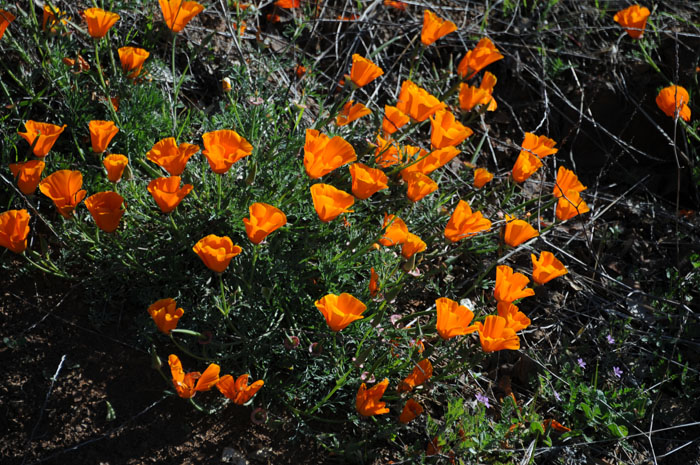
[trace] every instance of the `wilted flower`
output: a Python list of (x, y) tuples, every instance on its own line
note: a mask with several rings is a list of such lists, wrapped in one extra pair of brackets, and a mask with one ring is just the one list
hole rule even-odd
[(186, 184), (180, 187), (181, 178), (178, 176), (162, 177), (154, 179), (149, 183), (147, 188), (163, 213), (168, 213), (173, 211), (185, 197), (192, 191), (193, 187), (191, 184)]
[(182, 143), (178, 146), (175, 139), (171, 137), (157, 142), (146, 155), (148, 160), (164, 168), (171, 176), (178, 176), (182, 174), (190, 157), (200, 150), (199, 146), (187, 143)]
[(433, 368), (429, 359), (424, 359), (415, 366), (411, 374), (399, 383), (397, 390), (399, 392), (411, 391), (415, 387), (424, 383), (433, 375)]
[(421, 42), (426, 46), (430, 45), (440, 38), (448, 34), (457, 30), (457, 26), (451, 21), (442, 19), (429, 10), (424, 10), (424, 17), (421, 35)]
[(474, 184), (475, 188), (479, 189), (489, 182), (493, 179), (494, 175), (484, 168), (478, 168), (474, 170)]
[(407, 259), (411, 258), (414, 254), (422, 252), (426, 250), (426, 243), (418, 236), (409, 232), (407, 236), (406, 240), (403, 244), (401, 253), (403, 257)]
[(89, 122), (89, 130), (91, 138), (91, 143), (93, 152), (98, 153), (102, 153), (106, 151), (107, 147), (113, 138), (119, 131), (119, 129), (113, 121), (93, 120)]
[(546, 283), (555, 278), (568, 273), (567, 269), (564, 266), (551, 252), (546, 251), (542, 251), (538, 259), (534, 254), (531, 254), (531, 258), (533, 266), (533, 281), (540, 285)]
[(115, 13), (106, 11), (100, 8), (90, 8), (84, 11), (85, 18), (88, 26), (88, 32), (91, 37), (96, 38), (101, 38), (105, 36), (110, 28), (120, 19), (119, 15)]
[(114, 183), (118, 182), (121, 178), (124, 170), (128, 163), (128, 158), (121, 154), (111, 154), (103, 159), (103, 164), (106, 170), (109, 181)]
[(31, 120), (24, 122), (26, 133), (18, 132), (19, 135), (27, 141), (30, 145), (34, 144), (33, 149), (34, 155), (38, 157), (45, 157), (49, 152), (59, 136), (68, 125), (59, 126), (47, 123), (36, 122)]
[(459, 335), (474, 333), (477, 329), (476, 325), (469, 325), (473, 319), (474, 313), (465, 306), (459, 305), (459, 303), (448, 298), (442, 297), (436, 300), (437, 320), (436, 327), (437, 331), (441, 338), (446, 340)]
[(620, 24), (626, 31), (630, 37), (637, 39), (643, 35), (647, 20), (650, 14), (650, 10), (648, 8), (637, 5), (633, 5), (614, 14), (614, 21)]
[(222, 90), (225, 93), (229, 93), (232, 89), (232, 84), (230, 78), (226, 77), (224, 77), (221, 82)]
[(539, 236), (539, 233), (530, 224), (523, 220), (517, 219), (507, 214), (505, 216), (506, 220), (506, 224), (504, 228), (503, 235), (504, 242), (511, 247), (515, 247), (532, 238)]
[(60, 170), (51, 174), (42, 180), (39, 185), (40, 191), (49, 198), (51, 198), (60, 214), (66, 218), (70, 218), (76, 206), (83, 200), (86, 195), (86, 191), (80, 189), (82, 185), (82, 175), (80, 171)]
[(437, 190), (439, 186), (436, 182), (424, 174), (418, 171), (414, 171), (408, 173), (404, 178), (407, 184), (407, 197), (413, 202), (417, 202), (429, 194)]
[(462, 78), (470, 79), (478, 72), (490, 64), (503, 58), (503, 57), (489, 38), (482, 38), (477, 44), (474, 49), (467, 52), (465, 56), (460, 62), (458, 66), (458, 72)]
[(506, 319), (500, 316), (489, 315), (485, 319), (484, 323), (477, 322), (480, 341), (482, 348), (485, 352), (490, 352), (499, 351), (504, 349), (517, 350), (520, 348), (520, 344), (519, 339), (512, 328), (507, 327)]
[(204, 373), (196, 372), (184, 373), (180, 360), (176, 355), (172, 354), (169, 357), (169, 363), (171, 370), (173, 384), (178, 395), (183, 398), (191, 398), (199, 391), (207, 391), (216, 385), (219, 380), (220, 367), (216, 364), (211, 363)]
[(243, 220), (247, 234), (251, 242), (258, 244), (264, 240), (269, 234), (283, 226), (287, 223), (287, 216), (279, 209), (271, 205), (264, 203), (255, 203), (249, 206), (250, 218), (244, 218)]
[(497, 311), (499, 316), (506, 319), (506, 327), (510, 328), (517, 332), (526, 328), (530, 325), (531, 321), (525, 314), (520, 311), (518, 307), (511, 302), (499, 302), (497, 305)]
[(686, 122), (690, 120), (691, 115), (691, 111), (688, 105), (689, 101), (689, 94), (685, 88), (677, 85), (672, 85), (661, 90), (656, 98), (656, 104), (667, 116), (675, 118), (676, 114)]
[(555, 185), (553, 191), (553, 195), (558, 198), (562, 197), (564, 192), (568, 192), (569, 190), (573, 190), (577, 192), (580, 192), (587, 189), (578, 179), (576, 175), (571, 171), (562, 166), (560, 166), (558, 170)]
[(576, 216), (590, 211), (590, 209), (586, 203), (582, 199), (579, 193), (575, 190), (569, 190), (558, 200), (555, 213), (557, 218), (562, 221), (567, 220)]
[(521, 298), (531, 296), (535, 294), (534, 290), (526, 287), (530, 280), (528, 277), (520, 273), (514, 273), (512, 268), (505, 265), (497, 266), (496, 282), (494, 292), (494, 296), (498, 302), (512, 302)]
[(422, 406), (411, 397), (406, 403), (399, 418), (399, 423), (405, 424), (411, 421), (423, 413), (424, 410)]
[(202, 152), (206, 157), (213, 172), (219, 174), (225, 174), (234, 163), (252, 154), (253, 148), (248, 141), (233, 130), (224, 129), (205, 133), (202, 137), (205, 149)]
[(385, 112), (382, 124), (382, 129), (385, 136), (388, 135), (393, 134), (410, 121), (410, 117), (394, 106), (384, 105)]
[(388, 180), (386, 174), (379, 169), (372, 168), (360, 163), (354, 163), (348, 167), (352, 178), (352, 193), (357, 198), (363, 200), (368, 198), (380, 190), (388, 188), (387, 182)]
[(238, 245), (234, 245), (231, 239), (226, 236), (221, 237), (213, 234), (211, 234), (199, 240), (192, 249), (200, 258), (207, 267), (214, 272), (221, 273), (227, 268), (232, 258), (241, 253), (242, 249)]
[(431, 122), (431, 144), (433, 148), (440, 149), (451, 146), (457, 146), (474, 133), (471, 129), (463, 125), (457, 120), (451, 112), (444, 110), (439, 110), (434, 116), (430, 118)]
[(371, 114), (371, 110), (370, 110), (365, 106), (361, 103), (353, 104), (353, 101), (351, 100), (344, 105), (340, 113), (336, 118), (336, 125), (341, 126), (346, 125), (364, 116)]
[(370, 60), (363, 57), (358, 54), (353, 54), (352, 59), (352, 64), (350, 78), (357, 87), (363, 87), (385, 73), (382, 69)]
[(425, 120), (439, 110), (446, 108), (445, 104), (422, 88), (407, 79), (402, 84), (396, 107), (402, 112), (408, 115), (416, 121), (421, 122)]
[(379, 242), (380, 244), (388, 247), (405, 243), (409, 234), (408, 229), (404, 221), (394, 215), (389, 215), (385, 213), (382, 229), (385, 231)]
[(332, 138), (313, 129), (307, 129), (305, 139), (303, 163), (307, 174), (311, 179), (317, 179), (329, 173), (347, 163), (355, 161), (357, 158), (354, 148), (340, 136), (336, 136)]
[(369, 289), (370, 295), (371, 297), (375, 297), (378, 291), (378, 280), (379, 276), (378, 275), (375, 271), (373, 267), (371, 269), (370, 276)]
[(340, 331), (354, 321), (364, 318), (362, 314), (366, 309), (366, 305), (352, 295), (345, 293), (338, 295), (332, 294), (328, 294), (315, 302), (315, 305), (325, 318), (328, 325), (332, 331)]
[(41, 175), (45, 166), (44, 161), (34, 160), (18, 163), (13, 163), (9, 165), (10, 170), (13, 176), (17, 180), (17, 184), (21, 192), (27, 195), (34, 193), (41, 179)]
[(159, 2), (166, 25), (170, 29), (175, 33), (181, 32), (191, 19), (204, 10), (204, 6), (194, 1), (170, 0), (159, 0)]
[(248, 384), (249, 374), (244, 374), (239, 376), (236, 380), (230, 375), (226, 375), (220, 378), (216, 384), (217, 389), (226, 397), (238, 405), (242, 405), (249, 401), (259, 390), (264, 384), (264, 380), (259, 380), (249, 385)]
[(146, 59), (150, 56), (149, 52), (143, 49), (134, 47), (120, 47), (118, 51), (122, 68), (129, 78), (134, 79), (139, 75)]
[(16, 16), (8, 11), (0, 9), (0, 39), (2, 39), (6, 29), (12, 21), (16, 20)]
[(154, 321), (158, 329), (165, 334), (170, 334), (171, 330), (176, 328), (178, 323), (185, 311), (181, 308), (177, 308), (177, 304), (175, 300), (171, 298), (164, 298), (166, 299), (161, 299), (150, 305), (147, 310)]
[(356, 409), (362, 416), (369, 416), (388, 413), (390, 409), (386, 408), (386, 403), (380, 401), (387, 387), (389, 382), (388, 378), (385, 379), (368, 390), (366, 384), (362, 383), (356, 395)]
[(0, 246), (4, 247), (18, 254), (23, 253), (27, 246), (27, 237), (30, 230), (29, 225), (30, 216), (26, 209), (20, 210), (11, 210), (0, 213)]
[(491, 225), (491, 221), (483, 217), (481, 211), (472, 212), (471, 208), (467, 202), (460, 200), (449, 220), (445, 230), (445, 237), (452, 242), (456, 242), (462, 239), (470, 237), (482, 231), (490, 229)]
[(113, 232), (118, 228), (120, 220), (125, 211), (123, 207), (124, 200), (122, 196), (115, 192), (101, 192), (90, 196), (85, 201), (85, 205), (92, 216), (97, 226), (102, 230), (109, 233)]

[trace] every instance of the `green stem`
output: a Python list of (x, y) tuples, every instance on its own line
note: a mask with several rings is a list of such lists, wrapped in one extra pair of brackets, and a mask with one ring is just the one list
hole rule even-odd
[(173, 37), (171, 57), (171, 70), (173, 82), (173, 95), (172, 106), (171, 110), (173, 122), (172, 133), (172, 137), (177, 138), (177, 112), (176, 114), (177, 100), (179, 91), (179, 87), (176, 83), (176, 64), (175, 66), (176, 58), (176, 44), (177, 34), (173, 32)]
[(208, 361), (208, 359), (196, 355), (191, 352), (183, 346), (177, 342), (173, 335), (173, 331), (171, 330), (170, 336), (171, 340), (177, 348), (186, 354), (191, 357), (199, 360)]
[(110, 97), (109, 91), (107, 87), (99, 57), (99, 44), (101, 39), (95, 39), (94, 43), (95, 53), (95, 58), (96, 66), (101, 85), (105, 96), (107, 105), (110, 111), (113, 120), (117, 126), (121, 125), (117, 114)]
[(353, 371), (353, 367), (351, 367), (336, 383), (335, 387), (320, 401), (312, 408), (305, 411), (303, 415), (310, 415), (320, 408), (324, 404), (332, 397), (334, 393), (344, 385), (348, 377), (351, 373)]
[(221, 296), (222, 308), (221, 310), (224, 317), (228, 316), (230, 310), (227, 303), (225, 291), (225, 288), (223, 280), (223, 273), (218, 273), (219, 277), (220, 288)]

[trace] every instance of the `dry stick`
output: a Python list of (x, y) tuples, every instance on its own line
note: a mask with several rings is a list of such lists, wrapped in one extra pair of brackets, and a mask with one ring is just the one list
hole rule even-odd
[[(249, 84), (252, 84), (252, 80), (249, 67), (245, 64), (245, 57), (239, 43), (237, 31), (234, 31), (232, 25), (232, 21), (229, 21), (226, 14), (226, 5), (224, 0), (220, 0), (220, 4), (222, 9), (222, 13), (224, 17), (224, 21), (229, 31), (233, 40), (229, 45), (228, 49), (226, 52), (225, 56), (228, 56), (233, 44), (235, 46), (238, 53), (241, 61), (241, 65), (245, 70), (246, 74)], [(236, 27), (240, 28), (239, 23)]]

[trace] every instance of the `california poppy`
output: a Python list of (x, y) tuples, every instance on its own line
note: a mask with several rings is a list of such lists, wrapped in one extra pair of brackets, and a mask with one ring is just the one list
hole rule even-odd
[(26, 133), (19, 132), (17, 133), (31, 145), (33, 144), (33, 151), (34, 155), (41, 158), (46, 156), (50, 151), (59, 136), (68, 125), (59, 126), (47, 123), (36, 122), (28, 119), (24, 124)]
[(279, 209), (271, 205), (263, 203), (255, 203), (249, 206), (250, 218), (244, 218), (243, 220), (247, 234), (251, 242), (258, 244), (264, 240), (269, 234), (283, 226), (287, 223), (287, 216)]
[(524, 182), (542, 166), (542, 161), (535, 155), (529, 152), (521, 151), (518, 156), (512, 170), (512, 175), (515, 182)]
[(350, 76), (351, 81), (358, 87), (362, 87), (384, 74), (383, 70), (369, 59), (365, 58), (358, 54), (352, 54), (352, 64)]
[(307, 70), (307, 69), (305, 66), (301, 65), (297, 65), (297, 66), (295, 69), (295, 74), (297, 78), (301, 78), (306, 74)]
[(353, 104), (353, 101), (351, 100), (344, 105), (340, 113), (336, 118), (336, 125), (341, 126), (346, 125), (364, 116), (371, 114), (371, 110), (370, 110), (365, 106), (361, 103)]
[(192, 191), (193, 187), (190, 183), (180, 187), (181, 178), (178, 176), (162, 177), (154, 179), (149, 183), (147, 188), (163, 213), (169, 213), (173, 211), (185, 197)]
[(498, 315), (506, 319), (506, 327), (510, 328), (517, 332), (528, 327), (532, 321), (524, 314), (520, 311), (518, 307), (511, 302), (498, 302), (497, 307)]
[(569, 190), (562, 196), (558, 200), (555, 213), (557, 218), (561, 221), (567, 220), (576, 216), (591, 211), (585, 201), (583, 201), (579, 193), (575, 190)]
[(41, 175), (45, 166), (44, 161), (34, 160), (23, 162), (8, 165), (13, 176), (17, 180), (17, 184), (21, 192), (27, 195), (34, 193), (41, 179)]
[(385, 229), (383, 236), (380, 238), (379, 243), (388, 247), (405, 243), (409, 234), (408, 229), (404, 221), (394, 215), (385, 214), (382, 229)]
[(242, 249), (238, 245), (234, 245), (231, 239), (226, 236), (221, 237), (213, 234), (210, 234), (199, 240), (192, 249), (200, 258), (207, 267), (214, 272), (221, 273), (227, 268), (232, 258), (241, 253)]
[(633, 5), (614, 14), (614, 21), (620, 24), (626, 31), (629, 36), (635, 39), (640, 38), (644, 32), (647, 20), (650, 14), (650, 10), (648, 8), (637, 5)]
[(497, 81), (496, 77), (490, 72), (486, 72), (479, 87), (472, 86), (465, 83), (460, 84), (459, 102), (461, 110), (470, 111), (478, 105), (487, 105), (486, 111), (495, 111), (497, 108), (497, 103), (492, 94), (495, 85)]
[(485, 352), (492, 352), (506, 349), (513, 350), (518, 350), (520, 347), (519, 339), (512, 328), (507, 327), (506, 319), (500, 316), (490, 315), (485, 318), (484, 323), (479, 322), (475, 323), (478, 327), (480, 341), (482, 348)]
[(248, 141), (233, 130), (224, 129), (205, 133), (202, 137), (205, 149), (202, 152), (206, 157), (213, 172), (219, 174), (225, 174), (234, 163), (252, 154), (253, 148)]
[(276, 0), (274, 4), (279, 7), (282, 8), (288, 9), (297, 8), (301, 6), (300, 0)]
[(197, 392), (209, 390), (216, 385), (219, 380), (220, 367), (216, 364), (211, 363), (204, 373), (196, 372), (184, 373), (180, 360), (176, 355), (171, 354), (168, 359), (171, 370), (173, 384), (178, 395), (183, 398), (192, 398)]
[(391, 7), (400, 11), (405, 11), (408, 5), (404, 2), (399, 0), (384, 0), (384, 5), (387, 6)]
[(431, 125), (431, 144), (433, 148), (440, 149), (451, 146), (458, 145), (474, 133), (471, 129), (463, 125), (457, 120), (451, 112), (444, 110), (440, 110), (430, 117)]
[(375, 297), (378, 291), (378, 275), (375, 271), (373, 267), (372, 266), (370, 273), (369, 291), (371, 297)]
[(362, 416), (370, 416), (388, 413), (390, 409), (386, 408), (386, 403), (379, 401), (385, 392), (389, 382), (388, 378), (385, 379), (368, 390), (365, 383), (362, 383), (356, 395), (356, 409)]
[(470, 237), (475, 235), (482, 231), (490, 229), (491, 225), (491, 221), (483, 217), (481, 211), (472, 212), (471, 208), (466, 201), (460, 200), (448, 222), (444, 233), (446, 238), (452, 242), (456, 242), (462, 239)]
[(83, 200), (86, 195), (86, 191), (80, 189), (82, 185), (82, 175), (80, 171), (60, 170), (51, 174), (42, 180), (39, 185), (40, 191), (49, 198), (51, 198), (60, 214), (66, 218), (70, 218), (76, 206)]
[(483, 37), (477, 44), (473, 50), (468, 51), (458, 65), (458, 72), (462, 78), (470, 79), (483, 68), (496, 61), (503, 59), (503, 55), (498, 51), (490, 39)]
[(161, 299), (150, 305), (147, 310), (154, 321), (159, 331), (167, 335), (171, 330), (176, 328), (178, 323), (184, 312), (183, 308), (178, 308), (175, 300), (171, 298), (164, 298), (166, 299)]
[(102, 153), (106, 151), (107, 147), (116, 134), (120, 131), (113, 121), (93, 120), (89, 122), (89, 130), (91, 138), (92, 150), (96, 153)]
[(407, 79), (402, 84), (396, 107), (401, 111), (420, 123), (424, 121), (436, 112), (446, 107), (445, 104), (422, 88)]
[(677, 85), (672, 85), (661, 90), (656, 98), (656, 104), (667, 116), (675, 118), (676, 114), (686, 122), (690, 120), (691, 116), (691, 111), (688, 105), (689, 101), (689, 94), (685, 88)]
[(119, 15), (115, 13), (106, 11), (100, 8), (90, 8), (84, 11), (84, 15), (88, 26), (88, 32), (91, 37), (96, 38), (101, 38), (105, 36), (110, 28), (120, 19)]
[(56, 28), (55, 26), (59, 24), (67, 25), (67, 21), (64, 17), (66, 16), (66, 12), (57, 9), (50, 6), (51, 5), (46, 4), (43, 9), (42, 24), (42, 29), (43, 31), (47, 30), (47, 25), (50, 32), (54, 32)]
[(325, 222), (329, 222), (336, 218), (343, 213), (352, 212), (349, 208), (354, 204), (354, 200), (353, 196), (328, 184), (313, 184), (310, 189), (314, 207), (321, 221)]
[(393, 134), (410, 121), (410, 117), (394, 106), (384, 105), (385, 112), (382, 124), (382, 129), (385, 136)]
[(408, 175), (413, 172), (419, 172), (427, 175), (447, 164), (459, 154), (460, 150), (452, 146), (448, 146), (444, 148), (434, 150), (426, 156), (423, 151), (415, 158), (420, 160), (414, 163), (401, 170), (400, 174), (403, 179), (406, 180)]
[(482, 188), (482, 187), (493, 179), (494, 175), (484, 168), (478, 168), (474, 170), (474, 187), (478, 189)]
[(364, 318), (362, 314), (366, 309), (366, 305), (352, 295), (345, 293), (338, 295), (328, 294), (315, 302), (315, 305), (325, 318), (328, 325), (332, 331), (340, 331), (345, 328), (354, 321)]
[(126, 167), (128, 163), (128, 158), (121, 154), (111, 154), (103, 159), (103, 164), (106, 170), (109, 181), (114, 183), (118, 182), (121, 178)]
[(175, 33), (182, 31), (189, 21), (204, 10), (204, 6), (194, 1), (170, 0), (159, 0), (159, 2), (166, 26)]
[(548, 282), (551, 280), (568, 273), (568, 271), (564, 265), (550, 252), (546, 251), (542, 251), (538, 259), (534, 254), (531, 254), (531, 258), (533, 266), (533, 281), (540, 285)]
[(349, 170), (352, 178), (352, 193), (357, 198), (363, 200), (368, 198), (378, 191), (389, 188), (387, 184), (388, 179), (385, 173), (379, 169), (372, 168), (360, 163), (354, 163), (349, 166)]
[(30, 231), (29, 224), (30, 216), (25, 208), (20, 210), (11, 210), (0, 213), (0, 246), (4, 247), (18, 254), (23, 253), (27, 246), (27, 237)]
[(539, 233), (530, 224), (523, 220), (521, 220), (506, 214), (506, 224), (503, 231), (503, 238), (505, 243), (511, 247), (515, 247), (532, 238), (539, 236)]
[(377, 134), (377, 142), (375, 152), (375, 161), (380, 167), (385, 168), (399, 164), (402, 160), (402, 155), (399, 151), (399, 148), (397, 144), (394, 140), (389, 138), (386, 139)]
[(178, 176), (182, 174), (190, 157), (200, 150), (199, 146), (183, 142), (178, 146), (175, 139), (171, 137), (157, 142), (146, 155), (148, 160), (164, 168), (171, 176)]
[(543, 135), (538, 136), (532, 133), (526, 132), (521, 147), (521, 153), (524, 152), (532, 153), (541, 159), (558, 152), (558, 150), (553, 147), (557, 144), (555, 141)]
[(553, 195), (558, 198), (562, 197), (564, 193), (574, 189), (577, 193), (587, 189), (578, 179), (576, 175), (573, 171), (567, 169), (563, 166), (560, 166), (558, 170), (556, 180), (553, 191)]
[(438, 189), (438, 184), (426, 175), (417, 171), (409, 172), (404, 178), (407, 184), (407, 197), (413, 202), (417, 202), (426, 196)]
[(400, 415), (399, 420), (400, 423), (405, 424), (411, 421), (423, 413), (424, 409), (419, 403), (412, 398), (410, 398), (406, 403)]
[(414, 254), (419, 253), (425, 251), (427, 246), (425, 242), (418, 236), (409, 232), (407, 236), (406, 240), (403, 244), (401, 253), (403, 257), (407, 259), (411, 258)]
[(248, 384), (249, 374), (244, 374), (239, 376), (236, 380), (230, 375), (226, 375), (220, 378), (216, 385), (217, 389), (226, 397), (238, 405), (243, 405), (251, 399), (259, 390), (264, 384), (264, 380), (259, 380), (249, 385)]
[(329, 173), (347, 163), (355, 161), (357, 158), (354, 148), (340, 136), (335, 136), (332, 138), (313, 129), (306, 129), (304, 152), (304, 157), (303, 161), (306, 173), (312, 179), (317, 179)]
[(528, 277), (520, 273), (514, 273), (510, 266), (502, 265), (497, 267), (496, 282), (494, 292), (495, 299), (499, 302), (507, 302), (509, 303), (522, 298), (535, 295), (534, 290), (526, 287), (530, 280)]
[(436, 329), (441, 338), (446, 340), (459, 335), (464, 335), (472, 333), (477, 330), (477, 326), (473, 325), (469, 325), (474, 317), (473, 312), (465, 306), (460, 305), (459, 303), (448, 298), (443, 297), (436, 299), (437, 318)]
[(559, 149), (555, 149), (556, 142), (542, 135), (538, 136), (527, 132), (521, 145), (521, 150), (513, 168), (513, 179), (519, 183), (524, 181), (537, 171), (542, 165), (541, 159), (549, 155), (557, 153)]
[(124, 200), (122, 196), (115, 192), (101, 192), (92, 195), (85, 200), (85, 205), (92, 216), (97, 226), (102, 230), (109, 233), (113, 232), (118, 228), (120, 220), (125, 211), (123, 207)]
[(423, 25), (421, 33), (421, 41), (425, 46), (429, 46), (437, 40), (446, 35), (457, 30), (457, 26), (451, 21), (442, 19), (432, 12), (428, 10), (424, 10), (424, 16)]
[(122, 68), (129, 78), (134, 79), (139, 75), (146, 59), (150, 56), (149, 52), (143, 49), (135, 47), (122, 47), (118, 49), (118, 52)]
[(2, 39), (6, 29), (12, 21), (16, 20), (16, 16), (8, 11), (0, 9), (0, 39)]
[(429, 359), (425, 359), (417, 363), (410, 375), (406, 377), (403, 381), (399, 383), (397, 390), (399, 392), (411, 391), (415, 387), (424, 383), (433, 375), (433, 368)]

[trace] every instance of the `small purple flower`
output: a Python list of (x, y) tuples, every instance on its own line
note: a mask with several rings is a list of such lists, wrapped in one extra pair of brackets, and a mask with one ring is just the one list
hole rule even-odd
[(577, 362), (581, 369), (585, 369), (586, 365), (586, 363), (582, 358), (578, 358)]
[(555, 399), (559, 402), (563, 401), (562, 400), (562, 399), (558, 392), (554, 391), (553, 391)]
[(370, 373), (366, 371), (361, 374), (360, 379), (364, 382), (372, 383), (376, 382), (376, 379), (374, 375), (372, 374), (370, 377)]
[(608, 334), (606, 338), (608, 343), (608, 344), (612, 345), (615, 344), (615, 340), (612, 335)]
[(478, 393), (475, 395), (476, 401), (482, 404), (487, 408), (490, 408), (489, 400), (488, 397), (485, 396), (481, 394)]
[(613, 369), (613, 373), (617, 378), (621, 378), (623, 371), (622, 369), (616, 366), (614, 366)]

